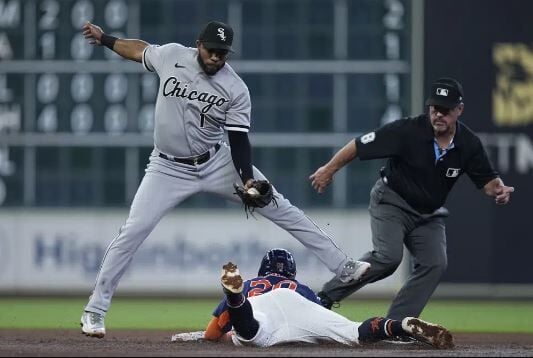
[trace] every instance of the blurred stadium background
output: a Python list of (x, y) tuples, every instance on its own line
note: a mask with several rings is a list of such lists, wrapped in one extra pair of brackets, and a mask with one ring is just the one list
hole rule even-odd
[[(116, 36), (142, 39), (151, 43), (178, 42), (192, 46), (202, 25), (215, 18), (234, 26), (236, 53), (228, 60), (246, 82), (252, 95), (252, 141), (254, 164), (295, 204), (303, 209), (354, 258), (371, 248), (367, 208), (369, 189), (377, 177), (381, 162), (357, 162), (338, 173), (330, 190), (318, 196), (309, 185), (308, 176), (351, 138), (399, 117), (422, 112), (429, 83), (441, 76), (457, 77), (465, 86), (466, 108), (462, 120), (482, 136), (491, 158), (507, 184), (517, 187), (510, 206), (498, 208), (464, 177), (449, 199), (448, 239), (449, 269), (434, 298), (533, 298), (533, 272), (529, 263), (533, 245), (531, 230), (533, 188), (533, 29), (531, 25), (533, 2), (525, 0), (471, 0), (467, 1), (373, 0), (0, 0), (0, 294), (4, 296), (33, 295), (89, 295), (104, 251), (125, 219), (152, 147), (153, 112), (158, 83), (157, 76), (143, 71), (142, 65), (121, 60), (107, 49), (89, 47), (79, 30), (87, 19)], [(190, 199), (164, 218), (138, 252), (116, 295), (165, 295), (194, 296), (219, 294), (219, 266), (230, 259), (239, 263), (245, 275), (253, 275), (265, 250), (279, 245), (295, 252), (300, 278), (318, 290), (331, 274), (294, 239), (265, 219), (245, 219), (241, 206), (202, 195)], [(390, 297), (400, 288), (410, 263), (407, 254), (403, 264), (391, 278), (365, 287), (357, 296)], [(178, 288), (177, 277), (187, 277)]]

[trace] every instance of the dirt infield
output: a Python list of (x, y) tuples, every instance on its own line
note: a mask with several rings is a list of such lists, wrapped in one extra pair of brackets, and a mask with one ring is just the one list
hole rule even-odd
[(448, 350), (436, 350), (431, 347), (421, 343), (406, 345), (395, 345), (383, 342), (359, 347), (348, 347), (333, 344), (315, 345), (289, 345), (267, 348), (240, 347), (206, 342), (180, 343), (170, 342), (171, 335), (177, 332), (163, 331), (112, 331), (103, 339), (85, 337), (78, 330), (12, 330), (0, 329), (0, 356), (195, 356), (250, 356), (254, 357), (269, 356), (426, 356), (533, 356), (533, 335), (519, 334), (455, 334), (456, 349)]

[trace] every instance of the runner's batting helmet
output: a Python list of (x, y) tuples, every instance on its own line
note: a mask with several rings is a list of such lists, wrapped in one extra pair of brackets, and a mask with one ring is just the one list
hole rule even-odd
[(258, 272), (258, 276), (265, 276), (273, 273), (278, 274), (291, 279), (294, 279), (296, 275), (296, 264), (293, 255), (288, 251), (284, 249), (279, 248), (275, 248), (268, 251), (263, 258)]

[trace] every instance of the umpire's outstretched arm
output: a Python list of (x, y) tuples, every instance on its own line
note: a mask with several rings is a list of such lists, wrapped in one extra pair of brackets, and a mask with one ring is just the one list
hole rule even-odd
[(514, 187), (508, 186), (505, 185), (500, 177), (496, 177), (484, 186), (484, 191), (487, 195), (495, 198), (496, 204), (503, 205), (509, 203), (511, 193), (515, 191)]
[(316, 170), (309, 178), (311, 180), (313, 188), (319, 193), (323, 193), (325, 189), (332, 181), (335, 173), (351, 161), (357, 157), (357, 149), (356, 140), (353, 139), (337, 152), (330, 161)]

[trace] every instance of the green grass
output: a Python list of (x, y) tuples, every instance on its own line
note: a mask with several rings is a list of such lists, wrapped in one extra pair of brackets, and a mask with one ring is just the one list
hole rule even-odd
[[(127, 298), (116, 297), (106, 318), (107, 329), (138, 329), (199, 330), (204, 328), (211, 316), (211, 312), (218, 303), (218, 299)], [(533, 302), (521, 301), (483, 301), (431, 300), (420, 318), (441, 324), (455, 332), (512, 332), (533, 333)], [(85, 298), (0, 298), (0, 328), (17, 328), (78, 329), (81, 312), (86, 302)], [(346, 300), (335, 311), (355, 321), (361, 321), (373, 316), (381, 316), (386, 313), (390, 300)]]
[[(502, 332), (533, 333), (533, 301), (500, 301), (456, 300), (432, 300), (425, 308), (420, 318), (440, 324), (455, 332)], [(377, 303), (370, 301), (345, 301), (350, 302), (350, 306), (343, 302), (337, 312), (353, 320), (359, 320), (375, 315), (385, 315), (391, 301), (381, 301)]]

